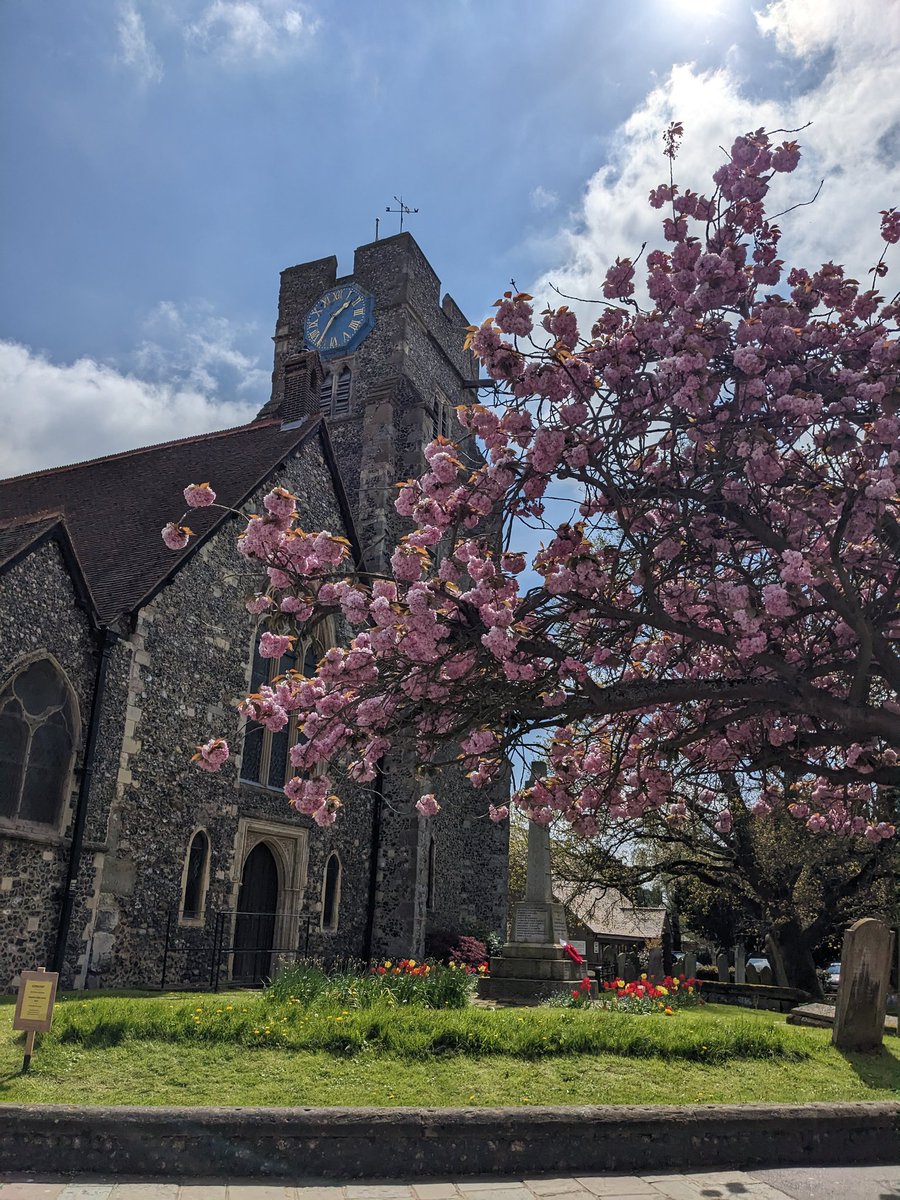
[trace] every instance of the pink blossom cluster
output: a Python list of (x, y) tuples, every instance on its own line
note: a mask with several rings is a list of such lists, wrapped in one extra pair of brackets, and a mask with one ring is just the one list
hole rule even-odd
[[(430, 443), (423, 475), (400, 485), (395, 507), (405, 526), (385, 579), (355, 574), (342, 539), (297, 528), (294, 498), (276, 488), (240, 538), (241, 553), (265, 567), (269, 584), (248, 605), (269, 624), (265, 651), (276, 657), (305, 624), (331, 617), (357, 630), (345, 645), (328, 651), (314, 679), (292, 678), (247, 700), (243, 712), (266, 723), (294, 713), (304, 739), (291, 750), (290, 802), (325, 825), (335, 818), (337, 775), (371, 783), (388, 748), (408, 744), (423, 766), (457, 760), (476, 789), (503, 778), (510, 755), (538, 740), (546, 758), (547, 774), (517, 791), (511, 800), (537, 822), (562, 818), (589, 837), (608, 820), (630, 822), (654, 812), (678, 825), (697, 810), (721, 839), (733, 836), (734, 810), (716, 782), (726, 773), (747, 781), (748, 802), (759, 816), (785, 806), (813, 832), (883, 841), (895, 832), (890, 798), (900, 786), (900, 305), (828, 262), (813, 270), (787, 266), (779, 256), (781, 230), (765, 212), (771, 182), (798, 165), (800, 148), (758, 130), (736, 139), (706, 192), (683, 191), (672, 181), (653, 190), (649, 202), (663, 214), (660, 242), (642, 261), (618, 257), (605, 275), (603, 306), (584, 333), (570, 309), (545, 310), (536, 330), (530, 295), (508, 293), (466, 343), (506, 394), (495, 407), (472, 403), (458, 410), (465, 439)], [(884, 249), (900, 240), (898, 210), (883, 210)], [(576, 517), (552, 520), (559, 491), (576, 498)], [(519, 549), (525, 524), (541, 528), (541, 545), (531, 554)], [(774, 784), (786, 772), (805, 789), (801, 800)], [(180, 549), (189, 534), (172, 524), (165, 541)], [(666, 152), (673, 158), (682, 132), (672, 126)], [(491, 804), (485, 817), (504, 820), (509, 806)], [(429, 792), (418, 803), (426, 816), (435, 797)], [(882, 254), (873, 282), (888, 271)]]

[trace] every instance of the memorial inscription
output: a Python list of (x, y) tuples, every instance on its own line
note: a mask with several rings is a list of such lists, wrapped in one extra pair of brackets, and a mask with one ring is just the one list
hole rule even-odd
[(517, 942), (530, 943), (544, 943), (549, 940), (548, 915), (546, 907), (538, 904), (532, 905), (525, 903), (520, 903), (515, 907), (513, 940)]

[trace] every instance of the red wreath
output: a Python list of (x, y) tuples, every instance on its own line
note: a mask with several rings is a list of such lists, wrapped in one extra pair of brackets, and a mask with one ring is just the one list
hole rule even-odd
[(570, 943), (563, 943), (563, 948), (573, 962), (577, 965), (583, 965), (585, 960), (577, 950)]

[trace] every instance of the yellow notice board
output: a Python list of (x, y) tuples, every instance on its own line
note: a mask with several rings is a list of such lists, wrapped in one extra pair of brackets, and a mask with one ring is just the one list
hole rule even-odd
[(13, 1029), (37, 1032), (48, 1032), (51, 1027), (52, 1017), (59, 976), (54, 972), (48, 972), (41, 969), (34, 971), (23, 971), (21, 976), (13, 1022)]

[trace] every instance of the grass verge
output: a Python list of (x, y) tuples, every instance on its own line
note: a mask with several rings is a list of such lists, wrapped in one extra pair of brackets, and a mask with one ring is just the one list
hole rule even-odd
[(501, 1010), (473, 1007), (461, 1010), (430, 1010), (419, 1007), (318, 1008), (276, 999), (268, 994), (244, 995), (136, 998), (74, 997), (58, 1006), (52, 1038), (62, 1044), (105, 1049), (131, 1041), (238, 1046), (325, 1053), (345, 1057), (368, 1052), (417, 1059), (444, 1054), (462, 1054), (479, 1057), (499, 1055), (527, 1059), (575, 1054), (643, 1058), (655, 1057), (713, 1063), (754, 1059), (777, 1059), (796, 1062), (808, 1056), (808, 1043), (801, 1033), (783, 1024), (745, 1018), (729, 1009), (727, 1019), (708, 1014), (706, 1009), (683, 1011), (672, 1017), (649, 1017), (606, 1012), (540, 1008)]
[[(130, 1104), (474, 1106), (613, 1103), (676, 1104), (886, 1099), (900, 1096), (900, 1039), (889, 1040), (882, 1055), (842, 1056), (830, 1046), (828, 1030), (788, 1028), (782, 1017), (715, 1006), (682, 1012), (671, 1018), (544, 1010), (433, 1012), (400, 1009), (389, 1013), (285, 1013), (262, 998), (242, 994), (214, 997), (71, 997), (57, 1011), (53, 1033), (40, 1041), (29, 1076), (20, 1076), (22, 1040), (10, 1031), (11, 1006), (0, 1007), (0, 1101), (28, 1103)], [(273, 1025), (252, 1023), (263, 1011), (289, 1016), (273, 1043)]]

